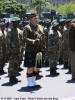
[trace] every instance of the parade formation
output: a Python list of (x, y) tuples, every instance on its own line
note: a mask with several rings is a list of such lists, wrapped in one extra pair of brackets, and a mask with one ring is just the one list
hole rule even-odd
[[(0, 75), (2, 75), (6, 74), (4, 71), (5, 64), (8, 63), (9, 63), (8, 70), (7, 74), (8, 72), (9, 81), (10, 83), (16, 85), (14, 84), (18, 83), (18, 78), (15, 77), (20, 76), (20, 74), (19, 72), (23, 70), (20, 66), (21, 66), (23, 60), (24, 60), (24, 64), (23, 67), (27, 67), (26, 76), (28, 84), (27, 86), (30, 88), (39, 87), (40, 87), (40, 84), (36, 83), (36, 79), (39, 77), (41, 77), (39, 74), (41, 68), (44, 67), (50, 67), (50, 75), (56, 77), (59, 75), (60, 75), (57, 71), (57, 65), (64, 65), (63, 69), (68, 69), (69, 73), (73, 74), (72, 75), (72, 80), (75, 80), (75, 43), (75, 18), (71, 19), (55, 19), (49, 20), (51, 19), (40, 20), (37, 14), (33, 13), (32, 13), (29, 20), (28, 21), (26, 17), (24, 22), (18, 17), (12, 17), (10, 23), (8, 20), (7, 23), (4, 19), (0, 20)], [(0, 81), (2, 80), (1, 78)]]

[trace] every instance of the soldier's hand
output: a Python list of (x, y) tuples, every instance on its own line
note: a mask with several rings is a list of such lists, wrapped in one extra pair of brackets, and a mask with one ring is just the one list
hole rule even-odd
[(40, 44), (40, 39), (36, 38), (38, 39), (35, 39), (33, 44)]

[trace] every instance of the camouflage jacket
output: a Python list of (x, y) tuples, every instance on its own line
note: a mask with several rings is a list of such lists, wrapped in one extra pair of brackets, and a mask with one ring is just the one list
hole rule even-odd
[[(38, 25), (35, 27), (31, 24), (27, 25), (24, 27), (23, 35), (24, 41), (26, 44), (26, 51), (29, 52), (36, 52), (36, 53), (40, 51), (43, 51), (45, 47), (45, 39), (42, 26), (40, 25)], [(36, 38), (40, 39), (40, 41), (39, 45), (33, 44), (33, 40), (38, 39)]]
[(59, 49), (60, 48), (61, 36), (60, 32), (59, 31), (55, 31), (52, 29), (51, 28), (48, 34), (48, 51), (54, 51)]
[(45, 37), (46, 47), (48, 50), (48, 33), (50, 29), (51, 28), (44, 28)]
[(14, 53), (15, 54), (20, 52), (21, 44), (22, 46), (23, 35), (21, 31), (19, 31), (21, 30), (17, 28), (15, 29), (13, 28), (9, 30), (7, 36), (7, 45), (9, 52)]
[(75, 41), (75, 22), (73, 25), (72, 23), (69, 31), (69, 40), (70, 50), (75, 52), (75, 43), (74, 45)]
[(0, 29), (0, 54), (2, 52), (6, 52), (6, 38), (7, 34), (5, 30), (3, 33)]
[(64, 48), (68, 48), (69, 46), (69, 28), (65, 27), (64, 29), (63, 36), (63, 44)]

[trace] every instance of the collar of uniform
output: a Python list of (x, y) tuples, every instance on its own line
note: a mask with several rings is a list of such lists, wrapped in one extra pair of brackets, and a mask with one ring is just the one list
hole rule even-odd
[(30, 25), (33, 30), (37, 30), (37, 25), (35, 25), (31, 23), (30, 24)]

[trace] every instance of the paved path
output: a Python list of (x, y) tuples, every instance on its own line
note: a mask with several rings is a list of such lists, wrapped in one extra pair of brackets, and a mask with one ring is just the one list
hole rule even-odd
[[(9, 77), (8, 79), (7, 74), (0, 76), (1, 77), (0, 82), (0, 100), (75, 100), (75, 81), (72, 81), (71, 78), (71, 74), (66, 73), (68, 72), (67, 68), (66, 70), (61, 68), (63, 68), (63, 65), (61, 66), (58, 65), (57, 67), (60, 69), (56, 70), (60, 73), (60, 75), (56, 77), (50, 77), (49, 74), (49, 67), (45, 68), (41, 68), (41, 69), (42, 72), (39, 74), (44, 76), (39, 80), (37, 80), (37, 83), (41, 85), (41, 88), (30, 89), (25, 86), (27, 86), (26, 73), (26, 68), (23, 67), (23, 63), (21, 66), (24, 70), (21, 72), (21, 76), (17, 77), (21, 82), (19, 82), (19, 83), (12, 86), (9, 83)], [(5, 69), (6, 73), (8, 69), (8, 64), (6, 64)], [(64, 99), (65, 98), (67, 99)]]

